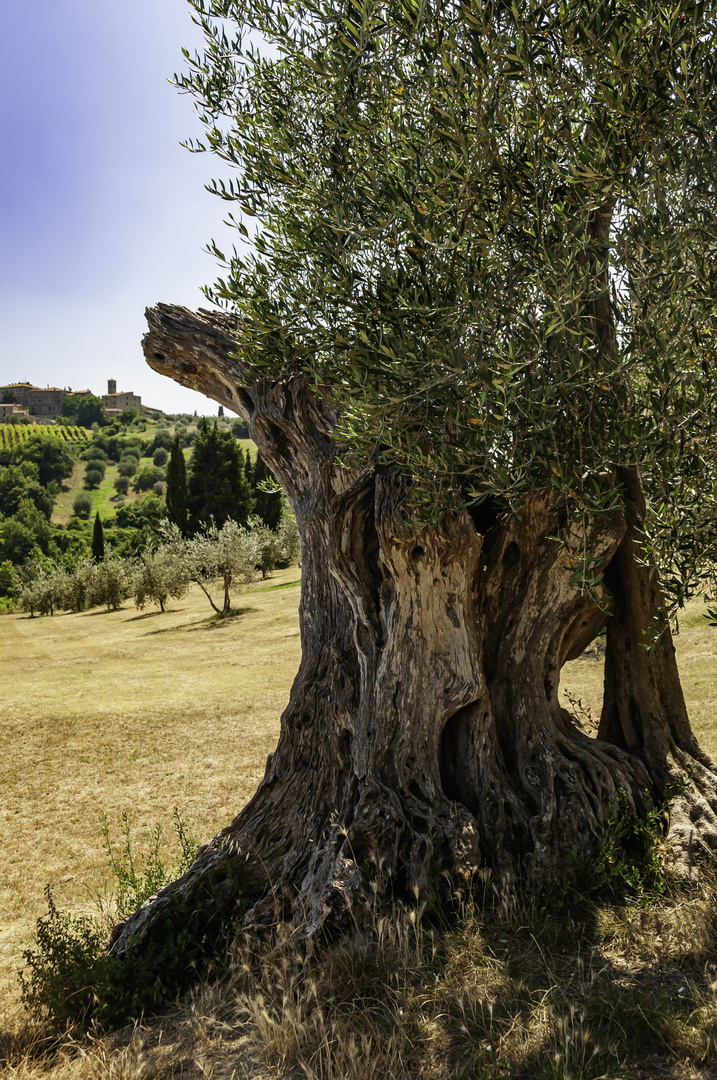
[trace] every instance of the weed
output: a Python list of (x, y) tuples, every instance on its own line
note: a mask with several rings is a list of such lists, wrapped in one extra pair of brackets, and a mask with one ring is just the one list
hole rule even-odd
[[(664, 826), (669, 800), (685, 787), (669, 791), (664, 801), (651, 808), (642, 816), (635, 814), (625, 790), (620, 788), (606, 815), (603, 831), (597, 851), (589, 859), (573, 852), (573, 874), (571, 879), (549, 882), (544, 893), (544, 901), (549, 912), (555, 913), (601, 895), (627, 894), (638, 898), (641, 904), (652, 903), (666, 892), (667, 884), (659, 847), (659, 840), (664, 831)], [(645, 792), (645, 800), (649, 803), (651, 797), (649, 792)]]
[(23, 956), (27, 966), (19, 975), (22, 989), (22, 1000), (28, 1010), (36, 1017), (47, 1016), (54, 1026), (61, 1027), (71, 1019), (85, 1021), (89, 1005), (88, 994), (94, 982), (92, 968), (104, 945), (105, 933), (98, 921), (88, 916), (74, 916), (57, 908), (53, 897), (52, 886), (48, 884), (44, 890), (48, 906), (48, 915), (38, 918), (36, 929), (36, 947), (24, 951)]
[[(36, 921), (36, 946), (22, 953), (27, 966), (19, 975), (24, 1005), (36, 1019), (47, 1018), (56, 1029), (73, 1022), (85, 1026), (90, 1017), (101, 1020), (136, 1013), (159, 1004), (186, 979), (191, 969), (202, 970), (210, 960), (206, 927), (211, 923), (216, 940), (233, 917), (218, 904), (210, 886), (189, 905), (176, 901), (161, 937), (150, 933), (147, 947), (139, 957), (110, 959), (102, 955), (106, 942), (105, 920), (85, 915), (79, 916), (57, 909), (50, 884), (44, 889), (49, 913)], [(122, 815), (120, 848), (113, 847), (105, 814), (100, 815), (103, 843), (114, 880), (114, 901), (118, 918), (125, 919), (159, 889), (184, 872), (197, 855), (197, 840), (190, 825), (175, 806), (174, 823), (180, 854), (169, 864), (160, 857), (161, 824), (155, 826), (146, 856), (136, 854), (127, 813)]]
[(182, 875), (195, 860), (199, 844), (191, 826), (175, 805), (173, 812), (174, 828), (179, 847), (179, 854), (171, 865), (167, 866), (161, 857), (162, 825), (158, 822), (154, 827), (146, 856), (138, 858), (135, 850), (136, 842), (132, 840), (129, 820), (126, 811), (121, 816), (121, 840), (118, 848), (113, 847), (105, 813), (100, 815), (103, 844), (115, 882), (114, 899), (117, 915), (123, 921), (164, 885)]

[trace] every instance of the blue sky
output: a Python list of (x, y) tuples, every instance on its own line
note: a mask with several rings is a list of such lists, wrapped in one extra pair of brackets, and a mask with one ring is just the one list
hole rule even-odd
[(3, 59), (0, 76), (0, 381), (17, 380), (103, 392), (109, 378), (117, 379), (117, 389), (138, 392), (144, 402), (169, 411), (216, 412), (216, 404), (152, 372), (144, 362), (140, 342), (145, 329), (144, 309), (160, 300), (194, 307), (209, 306), (199, 290), (217, 274), (216, 261), (202, 250), (211, 237), (227, 244), (223, 205), (202, 187), (221, 167), (210, 155), (190, 155), (179, 141), (202, 133), (190, 98), (181, 95), (166, 81), (184, 65), (180, 47), (200, 47), (201, 35), (192, 23), (187, 0), (123, 0), (122, 4), (88, 0), (35, 0), (7, 5), (3, 13)]

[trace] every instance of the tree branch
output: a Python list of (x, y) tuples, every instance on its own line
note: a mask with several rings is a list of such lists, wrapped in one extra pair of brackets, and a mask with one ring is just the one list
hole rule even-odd
[(142, 340), (142, 347), (148, 364), (153, 370), (211, 398), (249, 421), (254, 410), (254, 399), (250, 390), (243, 386), (247, 375), (237, 354), (237, 318), (229, 313), (199, 309), (198, 313), (179, 306), (160, 303), (156, 307), (145, 309), (149, 330)]

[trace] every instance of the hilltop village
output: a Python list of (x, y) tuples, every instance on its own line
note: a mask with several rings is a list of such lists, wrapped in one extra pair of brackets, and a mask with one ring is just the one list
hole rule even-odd
[[(68, 388), (51, 387), (41, 388), (27, 382), (17, 382), (0, 385), (0, 422), (13, 417), (26, 417), (31, 420), (54, 419), (63, 414), (65, 402), (68, 397), (94, 397), (92, 390), (75, 390)], [(109, 378), (106, 393), (100, 396), (108, 420), (117, 417), (127, 408), (135, 409), (138, 415), (157, 413), (161, 411), (142, 404), (141, 397), (130, 391), (118, 392), (116, 380)]]

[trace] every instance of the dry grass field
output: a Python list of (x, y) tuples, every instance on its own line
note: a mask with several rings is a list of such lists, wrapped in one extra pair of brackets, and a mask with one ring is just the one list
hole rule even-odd
[(105, 879), (106, 861), (101, 842), (99, 813), (105, 813), (118, 838), (120, 814), (127, 812), (140, 848), (159, 820), (171, 835), (173, 806), (177, 805), (191, 821), (200, 840), (206, 840), (231, 819), (255, 790), (278, 735), (278, 724), (299, 661), (298, 610), (298, 569), (294, 566), (239, 596), (233, 602), (245, 613), (228, 620), (214, 621), (208, 602), (196, 586), (163, 615), (151, 608), (141, 613), (129, 603), (111, 614), (101, 609), (41, 618), (14, 615), (0, 618), (0, 653), (3, 663), (0, 733), (0, 825), (4, 842), (0, 846), (0, 994), (17, 994), (16, 973), (38, 917), (45, 909), (43, 890), (47, 882), (56, 883), (58, 904), (77, 911), (93, 909), (93, 896)]
[[(0, 1070), (13, 1080), (140, 1080), (301, 1076), (326, 1080), (419, 1080), (527, 1077), (548, 1080), (669, 1076), (689, 1080), (717, 1077), (717, 977), (712, 892), (699, 892), (657, 908), (605, 906), (587, 926), (518, 908), (509, 897), (487, 916), (469, 910), (458, 928), (435, 940), (411, 918), (378, 925), (376, 945), (349, 944), (332, 949), (299, 993), (291, 980), (292, 965), (267, 964), (257, 983), (253, 946), (238, 944), (234, 965), (226, 979), (200, 987), (167, 1016), (79, 1046), (70, 1036), (49, 1056), (12, 1051), (4, 1062), (0, 1029)], [(120, 814), (127, 812), (140, 849), (159, 820), (171, 835), (172, 808), (178, 805), (205, 841), (242, 807), (260, 780), (299, 659), (297, 568), (291, 568), (235, 598), (242, 615), (216, 622), (203, 594), (194, 591), (164, 614), (125, 608), (35, 619), (15, 615), (0, 619), (3, 683), (0, 728), (0, 912), (0, 1028), (19, 1024), (17, 970), (38, 916), (45, 912), (44, 885), (54, 881), (58, 906), (91, 913), (107, 876), (99, 816), (104, 811), (118, 839)], [(702, 743), (717, 756), (717, 630), (708, 626), (696, 601), (686, 611), (677, 645), (688, 705)], [(589, 654), (566, 667), (560, 687), (598, 717), (602, 663)]]
[[(706, 605), (697, 599), (690, 602), (682, 613), (679, 622), (679, 632), (675, 638), (680, 674), (691, 721), (698, 738), (708, 752), (717, 758), (717, 627), (711, 627), (705, 617)], [(564, 703), (569, 707), (568, 694), (579, 701), (595, 723), (599, 719), (601, 706), (603, 667), (599, 650), (591, 647), (582, 657), (565, 665), (561, 677), (560, 685)]]

